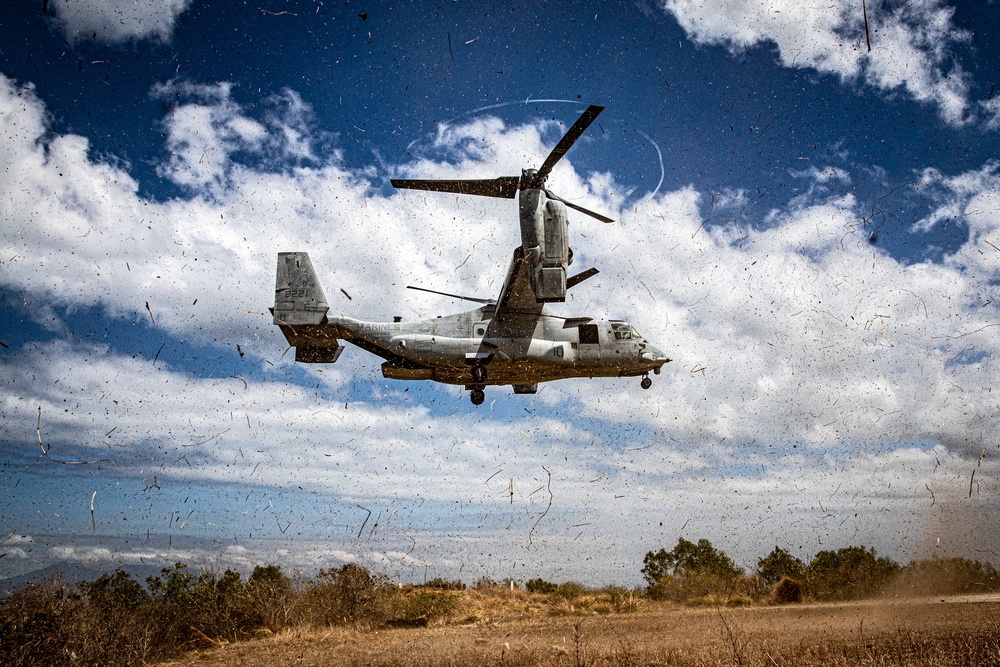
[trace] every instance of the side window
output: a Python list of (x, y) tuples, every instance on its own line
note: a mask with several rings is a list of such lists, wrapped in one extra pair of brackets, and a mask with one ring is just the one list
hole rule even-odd
[(582, 344), (599, 344), (598, 326), (594, 324), (583, 324), (579, 326), (579, 342)]

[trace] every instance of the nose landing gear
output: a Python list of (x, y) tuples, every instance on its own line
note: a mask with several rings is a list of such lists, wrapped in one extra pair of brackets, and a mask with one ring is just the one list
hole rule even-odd
[(475, 363), (471, 368), (471, 376), (474, 382), (484, 382), (487, 378), (488, 373), (485, 365), (479, 363)]
[(485, 392), (481, 388), (476, 388), (471, 391), (470, 395), (470, 399), (473, 405), (479, 406), (484, 403), (485, 397)]
[(640, 385), (642, 389), (647, 390), (652, 386), (652, 380), (646, 374), (641, 381)]

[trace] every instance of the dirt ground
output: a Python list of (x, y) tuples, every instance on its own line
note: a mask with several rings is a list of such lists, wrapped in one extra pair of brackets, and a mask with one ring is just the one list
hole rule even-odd
[[(774, 665), (794, 664), (788, 650), (828, 646), (870, 648), (882, 641), (921, 638), (925, 645), (936, 637), (1000, 637), (1000, 596), (965, 597), (898, 599), (859, 602), (737, 608), (690, 608), (664, 603), (645, 603), (637, 612), (625, 614), (552, 614), (525, 607), (520, 614), (503, 614), (503, 618), (485, 617), (438, 627), (382, 630), (363, 632), (340, 628), (311, 631), (292, 631), (265, 638), (194, 651), (165, 665), (216, 665), (222, 667), (274, 667), (278, 665), (358, 665), (613, 664), (756, 664), (747, 656), (767, 656)], [(878, 664), (911, 664), (904, 661)], [(817, 664), (833, 664), (821, 658)], [(854, 664), (838, 659), (836, 664)]]

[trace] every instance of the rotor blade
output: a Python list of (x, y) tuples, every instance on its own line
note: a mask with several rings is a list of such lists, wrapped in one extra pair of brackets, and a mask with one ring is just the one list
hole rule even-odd
[(595, 268), (589, 268), (566, 279), (566, 286), (567, 290), (590, 278), (599, 273), (599, 270)]
[(540, 187), (554, 166), (565, 154), (589, 126), (604, 109), (602, 106), (590, 105), (583, 113), (557, 144), (535, 175), (531, 185), (535, 187)]
[(412, 189), (505, 198), (514, 198), (518, 189), (520, 177), (501, 177), (494, 179), (468, 179), (446, 180), (422, 179), (390, 179), (391, 184), (396, 188), (403, 189)]
[(496, 302), (491, 299), (484, 299), (459, 295), (447, 293), (415, 286), (407, 286), (407, 289), (417, 290), (458, 299), (469, 301), (482, 304), (493, 304)]
[(614, 220), (568, 201), (558, 196), (546, 189), (545, 192), (548, 198), (556, 200), (575, 210), (606, 223), (612, 223)]

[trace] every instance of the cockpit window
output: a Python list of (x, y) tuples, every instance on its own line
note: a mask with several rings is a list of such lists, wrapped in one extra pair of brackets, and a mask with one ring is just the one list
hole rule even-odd
[(611, 324), (612, 330), (617, 340), (640, 340), (641, 336), (636, 329), (626, 322), (620, 321), (613, 321)]

